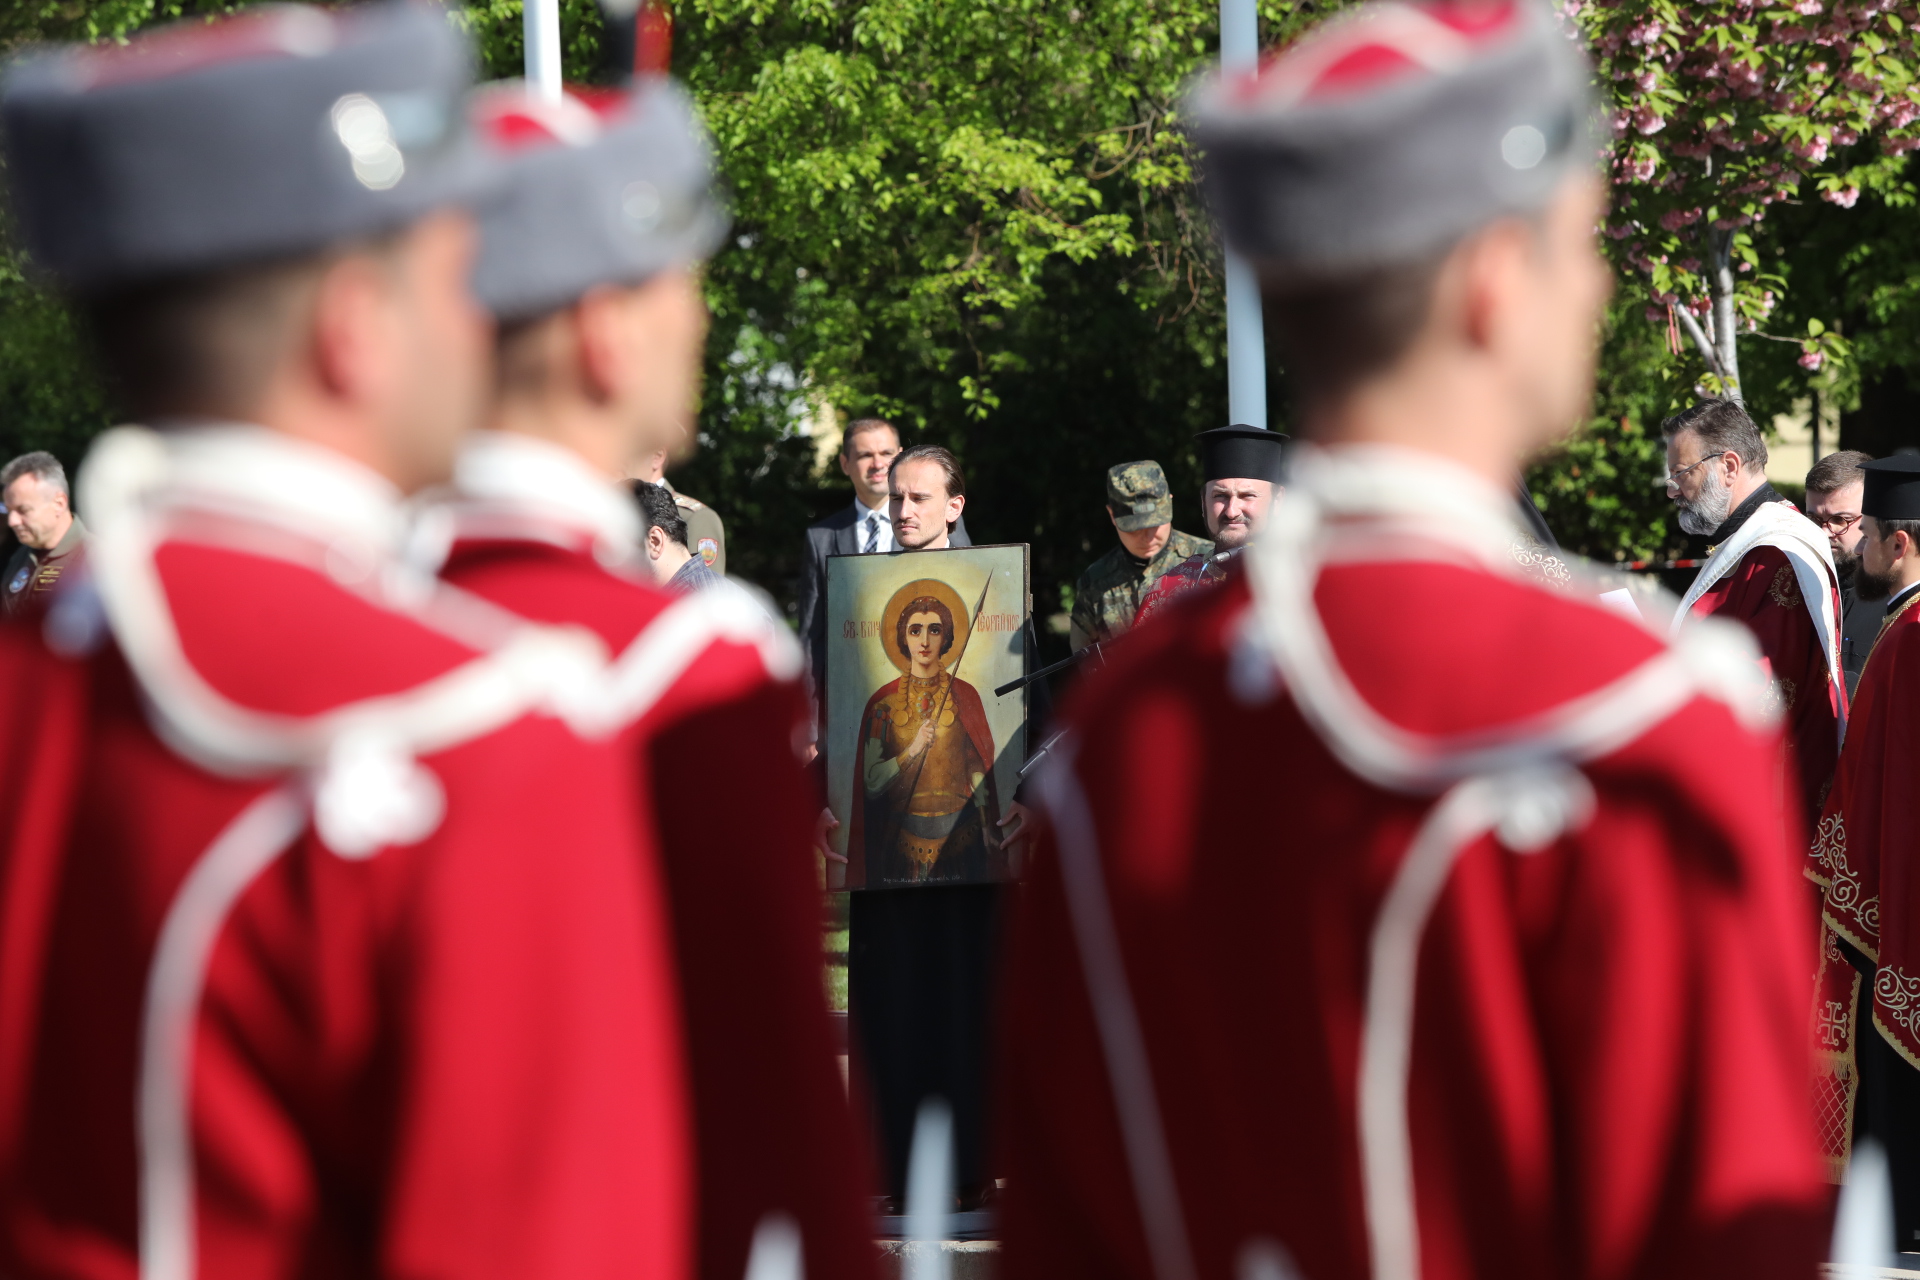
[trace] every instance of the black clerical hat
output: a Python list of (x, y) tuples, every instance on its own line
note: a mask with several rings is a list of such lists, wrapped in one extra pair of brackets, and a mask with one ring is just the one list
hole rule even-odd
[(1263, 479), (1278, 483), (1284, 479), (1285, 447), (1289, 438), (1282, 433), (1243, 425), (1235, 425), (1201, 432), (1197, 437), (1202, 453), (1202, 479), (1208, 481), (1233, 478)]
[(1864, 486), (1861, 513), (1877, 519), (1898, 520), (1920, 519), (1920, 455), (1901, 454), (1863, 463)]

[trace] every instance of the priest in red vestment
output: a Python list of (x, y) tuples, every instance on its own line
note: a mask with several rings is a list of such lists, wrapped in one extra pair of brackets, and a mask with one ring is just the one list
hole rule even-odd
[(1836, 1174), (1844, 1167), (1853, 1138), (1864, 1135), (1877, 1140), (1890, 1158), (1899, 1249), (1920, 1254), (1920, 810), (1916, 809), (1915, 779), (1920, 777), (1920, 609), (1920, 458), (1897, 456), (1864, 464), (1863, 531), (1855, 573), (1856, 591), (1862, 601), (1885, 601), (1884, 618), (1860, 679), (1839, 766), (1810, 849), (1807, 874), (1820, 888), (1826, 935), (1812, 1021), (1822, 1069), (1819, 1079), (1823, 1137)]
[[(585, 627), (615, 655), (609, 689), (592, 710), (629, 756), (629, 790), (656, 818), (686, 1031), (698, 1184), (697, 1275), (728, 1280), (747, 1274), (750, 1256), (796, 1258), (807, 1275), (857, 1280), (874, 1269), (864, 1157), (838, 1067), (822, 978), (821, 901), (810, 845), (820, 797), (798, 753), (808, 724), (798, 648), (760, 602), (730, 582), (675, 597), (651, 580), (639, 512), (621, 479), (639, 457), (683, 441), (695, 399), (704, 316), (696, 265), (722, 239), (727, 221), (712, 196), (708, 144), (682, 91), (663, 80), (621, 91), (575, 91), (550, 104), (519, 88), (483, 92), (475, 110), (508, 169), (507, 190), (484, 212), (476, 288), (501, 321), (498, 388), (487, 423), (462, 452), (451, 491), (421, 521), (449, 543), (443, 578), (524, 618)], [(644, 190), (655, 204), (637, 209), (633, 192)]]
[(1805, 1012), (1813, 955), (1789, 840), (1778, 723), (1736, 677), (1752, 639), (1709, 618), (1670, 640), (1576, 592), (1549, 590), (1517, 569), (1511, 477), (1520, 461), (1585, 417), (1608, 272), (1593, 240), (1602, 209), (1587, 67), (1544, 3), (1366, 4), (1325, 24), (1252, 75), (1208, 82), (1188, 107), (1209, 204), (1265, 286), (1268, 320), (1302, 401), (1287, 493), (1234, 580), (1176, 603), (1084, 684), (1066, 714), (1071, 736), (1042, 784), (1051, 821), (1008, 964), (1002, 1121), (1009, 1163), (1004, 1239), (1011, 1280), (1123, 1278), (1805, 1277), (1823, 1254), (1829, 1213), (1811, 1122)]
[(92, 534), (86, 572), (61, 585), (47, 618), (0, 629), (0, 1275), (114, 1280), (346, 1275), (685, 1277), (691, 1262), (692, 1175), (680, 1020), (653, 834), (615, 749), (569, 726), (604, 669), (594, 641), (529, 625), (407, 567), (403, 494), (445, 477), (487, 385), (488, 325), (467, 291), (475, 225), (463, 206), (485, 189), (462, 124), (472, 53), (436, 8), (275, 6), (144, 34), (127, 43), (41, 51), (10, 67), (0, 91), (11, 215), (33, 259), (74, 301), (122, 408), (164, 429), (117, 428), (98, 439), (77, 482)]
[(1696, 617), (1715, 616), (1743, 623), (1759, 641), (1766, 694), (1783, 714), (1798, 773), (1799, 791), (1808, 820), (1817, 813), (1830, 785), (1847, 716), (1847, 697), (1841, 656), (1839, 580), (1825, 533), (1773, 490), (1764, 475), (1768, 449), (1760, 432), (1739, 401), (1714, 397), (1666, 421), (1669, 496), (1675, 502), (1682, 530), (1709, 538), (1709, 556), (1684, 597), (1672, 625), (1677, 630)]

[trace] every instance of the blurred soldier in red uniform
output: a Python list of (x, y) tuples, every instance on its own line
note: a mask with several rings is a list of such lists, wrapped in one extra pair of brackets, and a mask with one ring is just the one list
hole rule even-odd
[(1897, 456), (1863, 463), (1862, 532), (1853, 585), (1859, 601), (1885, 602), (1881, 628), (1864, 668), (1836, 775), (1811, 846), (1807, 874), (1821, 889), (1826, 936), (1813, 1022), (1820, 1062), (1823, 1134), (1838, 1182), (1855, 1135), (1874, 1137), (1890, 1158), (1898, 1246), (1904, 1252), (1920, 1252), (1920, 877), (1920, 812), (1915, 805), (1915, 778), (1920, 775), (1920, 609), (1920, 458)]
[(446, 579), (529, 619), (586, 626), (617, 656), (602, 722), (629, 754), (630, 788), (657, 816), (687, 1034), (699, 1181), (698, 1275), (739, 1280), (753, 1248), (791, 1247), (796, 1230), (806, 1275), (857, 1279), (874, 1268), (865, 1169), (837, 1064), (821, 974), (821, 900), (809, 846), (820, 799), (798, 753), (808, 738), (799, 648), (757, 600), (723, 579), (694, 594), (670, 595), (653, 581), (639, 509), (621, 478), (642, 455), (687, 438), (706, 320), (696, 265), (722, 238), (727, 224), (711, 193), (708, 145), (682, 92), (659, 81), (629, 92), (583, 91), (551, 104), (514, 89), (483, 94), (477, 104), (484, 132), (505, 154), (508, 188), (485, 213), (475, 287), (500, 320), (498, 389), (488, 423), (464, 448), (447, 502), (424, 520), (450, 523)]
[(1818, 813), (1831, 781), (1846, 720), (1847, 698), (1841, 654), (1839, 581), (1826, 533), (1775, 492), (1764, 476), (1768, 452), (1760, 431), (1738, 401), (1711, 398), (1666, 421), (1668, 488), (1684, 531), (1709, 538), (1708, 558), (1688, 590), (1672, 623), (1675, 632), (1695, 617), (1714, 616), (1742, 622), (1760, 643), (1761, 672), (1769, 699), (1783, 715), (1798, 771), (1799, 790), (1809, 822)]
[(475, 230), (462, 206), (487, 177), (463, 122), (471, 55), (437, 8), (368, 6), (334, 11), (282, 6), (157, 31), (126, 44), (48, 51), (13, 66), (0, 93), (11, 210), (33, 258), (74, 300), (124, 409), (164, 429), (119, 428), (97, 441), (78, 483), (92, 533), (86, 574), (63, 587), (43, 625), (0, 628), (0, 1274), (163, 1279), (321, 1275), (685, 1277), (692, 1257), (687, 1087), (657, 858), (619, 753), (568, 728), (598, 702), (603, 661), (591, 640), (536, 628), (406, 567), (402, 495), (445, 478), (486, 387), (489, 328), (466, 288)]
[(1286, 497), (1226, 584), (1177, 602), (1084, 685), (1068, 715), (1072, 743), (1043, 782), (1053, 835), (1034, 875), (1006, 983), (1007, 1274), (1011, 1277), (1274, 1277), (1810, 1276), (1824, 1244), (1828, 1207), (1810, 1121), (1804, 1011), (1812, 959), (1778, 785), (1782, 741), (1756, 700), (1715, 685), (1753, 646), (1738, 630), (1705, 620), (1671, 643), (1584, 595), (1549, 590), (1517, 569), (1511, 478), (1519, 461), (1584, 417), (1608, 273), (1593, 240), (1602, 205), (1586, 65), (1543, 3), (1369, 4), (1326, 24), (1252, 76), (1205, 85), (1189, 107), (1208, 196), (1229, 242), (1261, 271), (1271, 323), (1302, 398)]

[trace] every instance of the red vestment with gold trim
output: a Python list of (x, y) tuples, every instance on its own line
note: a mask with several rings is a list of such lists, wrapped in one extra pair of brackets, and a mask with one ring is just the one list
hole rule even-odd
[(553, 695), (599, 667), (590, 650), (437, 587), (398, 563), (399, 495), (349, 462), (259, 430), (224, 427), (166, 441), (124, 429), (101, 439), (80, 482), (94, 537), (86, 578), (64, 586), (47, 624), (0, 628), (0, 1274), (18, 1276), (232, 1278), (274, 1275), (683, 1276), (691, 1253), (686, 1087), (666, 925), (651, 847), (616, 754), (549, 715)]
[[(1521, 580), (1509, 567), (1499, 490), (1394, 450), (1302, 451), (1285, 504), (1231, 583), (1178, 601), (1084, 684), (1069, 706), (1067, 759), (1041, 782), (1051, 822), (1019, 921), (1007, 977), (1002, 1129), (1009, 1154), (1004, 1237), (1010, 1279), (1258, 1275), (1250, 1261), (1284, 1256), (1314, 1280), (1416, 1273), (1430, 1280), (1606, 1274), (1678, 1277), (1812, 1274), (1830, 1224), (1806, 1097), (1809, 939), (1779, 794), (1780, 736), (1693, 683), (1704, 663), (1591, 602)], [(1709, 623), (1679, 642), (1724, 644), (1738, 662), (1748, 643)], [(1380, 627), (1381, 600), (1417, 626)]]
[[(1915, 808), (1915, 780), (1920, 771), (1920, 611), (1916, 594), (1901, 602), (1876, 639), (1856, 690), (1845, 746), (1809, 851), (1805, 873), (1820, 889), (1823, 924), (1875, 965), (1871, 991), (1861, 991), (1861, 978), (1829, 936), (1824, 942), (1812, 1022), (1822, 1065), (1818, 1091), (1824, 1139), (1836, 1176), (1849, 1154), (1858, 1080), (1858, 1035), (1879, 1034), (1914, 1070), (1920, 1070), (1920, 811)], [(1860, 1026), (1857, 1013), (1871, 1009), (1871, 1027)]]
[[(1737, 566), (1705, 592), (1693, 606), (1693, 614), (1740, 621), (1753, 633), (1762, 650), (1764, 671), (1779, 702), (1808, 820), (1819, 811), (1837, 764), (1845, 694), (1830, 681), (1827, 657), (1787, 554), (1775, 545), (1760, 545), (1748, 552)], [(1838, 587), (1831, 587), (1833, 618), (1841, 617)]]

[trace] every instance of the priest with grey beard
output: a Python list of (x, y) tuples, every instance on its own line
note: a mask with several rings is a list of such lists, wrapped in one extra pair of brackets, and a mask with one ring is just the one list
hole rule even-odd
[(1768, 701), (1780, 715), (1793, 750), (1806, 817), (1817, 817), (1834, 769), (1847, 711), (1847, 694), (1838, 638), (1841, 613), (1838, 579), (1826, 534), (1774, 490), (1764, 475), (1769, 453), (1759, 430), (1738, 400), (1710, 397), (1666, 421), (1667, 493), (1676, 506), (1682, 530), (1709, 538), (1708, 557), (1674, 617), (1675, 632), (1698, 617), (1713, 616), (1738, 620), (1758, 639)]

